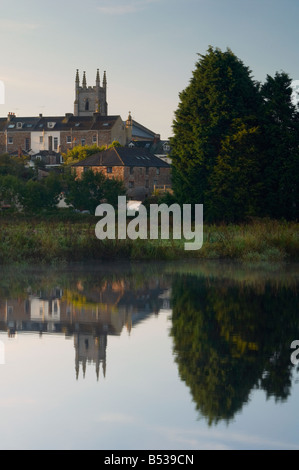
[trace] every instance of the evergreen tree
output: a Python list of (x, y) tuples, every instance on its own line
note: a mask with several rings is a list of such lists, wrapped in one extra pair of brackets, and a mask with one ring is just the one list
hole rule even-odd
[(264, 195), (261, 201), (261, 208), (262, 214), (275, 218), (298, 219), (298, 211), (299, 155), (299, 114), (295, 106), (292, 102), (292, 95), (291, 80), (287, 74), (283, 72), (277, 74), (273, 77), (268, 75), (265, 83), (261, 88), (261, 93), (263, 100), (262, 135), (263, 176), (264, 188)]
[[(173, 185), (175, 194), (181, 203), (204, 203), (204, 213), (206, 220), (215, 219), (220, 211), (214, 196), (215, 170), (219, 156), (227, 144), (227, 139), (233, 141), (236, 130), (236, 119), (240, 126), (247, 127), (249, 133), (253, 132), (249, 130), (255, 127), (257, 117), (261, 101), (258, 84), (253, 81), (250, 70), (228, 49), (224, 52), (219, 49), (210, 47), (205, 55), (201, 55), (192, 76), (190, 83), (185, 90), (180, 93), (180, 101), (173, 125), (174, 136), (171, 140), (173, 165)], [(238, 151), (238, 145), (234, 145), (234, 159), (243, 158), (238, 152), (243, 152), (243, 145)], [(251, 151), (250, 155), (252, 159), (256, 152)]]

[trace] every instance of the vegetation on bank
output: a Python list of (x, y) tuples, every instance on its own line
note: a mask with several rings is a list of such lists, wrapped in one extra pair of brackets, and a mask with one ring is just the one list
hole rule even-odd
[(275, 262), (299, 260), (299, 224), (294, 222), (274, 221), (269, 219), (253, 220), (246, 224), (226, 225), (204, 225), (204, 240), (202, 248), (196, 251), (184, 251), (184, 240), (158, 240), (142, 239), (132, 240), (128, 238), (124, 240), (97, 239), (95, 233), (95, 227), (100, 218), (87, 215), (72, 213), (62, 210), (46, 217), (6, 216), (0, 218), (1, 227), (0, 236), (0, 264), (18, 263), (53, 264), (61, 262), (69, 263), (73, 262), (101, 260), (168, 260), (191, 259), (228, 259), (249, 262), (266, 261)]

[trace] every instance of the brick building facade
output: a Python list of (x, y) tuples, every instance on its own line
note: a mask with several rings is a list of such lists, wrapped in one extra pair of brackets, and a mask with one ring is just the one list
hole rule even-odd
[(157, 157), (153, 155), (146, 149), (121, 147), (119, 148), (114, 148), (92, 155), (84, 160), (72, 165), (78, 177), (81, 177), (82, 173), (90, 169), (96, 172), (102, 172), (106, 177), (111, 178), (119, 179), (123, 181), (126, 189), (128, 199), (135, 200), (143, 200), (148, 196), (152, 194), (155, 189), (169, 190), (171, 187), (171, 168), (169, 164)]
[(90, 145), (107, 146), (116, 140), (122, 145), (126, 145), (131, 140), (131, 128), (126, 126), (120, 116), (102, 116), (98, 113), (94, 113), (90, 116), (75, 116), (72, 114), (68, 113), (64, 116), (45, 117), (40, 114), (38, 118), (34, 117), (17, 117), (13, 114), (9, 114), (6, 118), (0, 118), (0, 154), (7, 153), (11, 154), (20, 151), (35, 154), (41, 151), (53, 151), (62, 153), (66, 153), (77, 145)]

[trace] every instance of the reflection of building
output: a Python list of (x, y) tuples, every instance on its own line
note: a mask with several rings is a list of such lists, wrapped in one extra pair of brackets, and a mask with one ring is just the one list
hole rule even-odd
[(75, 360), (76, 376), (77, 379), (79, 375), (80, 362), (82, 364), (83, 376), (85, 376), (86, 368), (86, 363), (94, 363), (96, 367), (96, 371), (97, 379), (99, 378), (100, 364), (102, 364), (103, 375), (105, 378), (106, 370), (106, 357), (107, 335), (103, 334), (95, 337), (93, 335), (86, 333), (76, 333), (74, 337), (74, 342), (76, 354)]
[(7, 331), (8, 335), (12, 337), (19, 332), (35, 332), (41, 334), (65, 334), (66, 338), (74, 337), (76, 377), (78, 374), (81, 366), (84, 378), (87, 365), (92, 363), (95, 367), (97, 378), (99, 378), (101, 365), (104, 378), (106, 373), (106, 352), (108, 335), (120, 335), (124, 327), (130, 333), (133, 328), (151, 315), (159, 312), (160, 308), (164, 306), (163, 292), (167, 289), (156, 282), (134, 289), (124, 281), (112, 282), (106, 282), (100, 287), (96, 286), (85, 290), (82, 284), (79, 280), (75, 290), (62, 291), (59, 287), (47, 292), (28, 292), (28, 294), (17, 299), (0, 300), (0, 331)]

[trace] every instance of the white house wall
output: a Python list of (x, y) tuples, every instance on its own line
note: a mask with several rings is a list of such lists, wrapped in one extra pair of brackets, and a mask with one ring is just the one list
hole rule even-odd
[[(59, 151), (60, 141), (60, 131), (46, 131), (44, 132), (31, 132), (31, 149), (33, 153), (37, 153), (40, 151), (44, 150), (48, 151), (49, 149), (49, 137), (52, 137), (52, 150)], [(54, 149), (54, 138), (58, 138), (58, 145), (57, 150)], [(41, 137), (43, 137), (43, 142), (39, 142)]]

